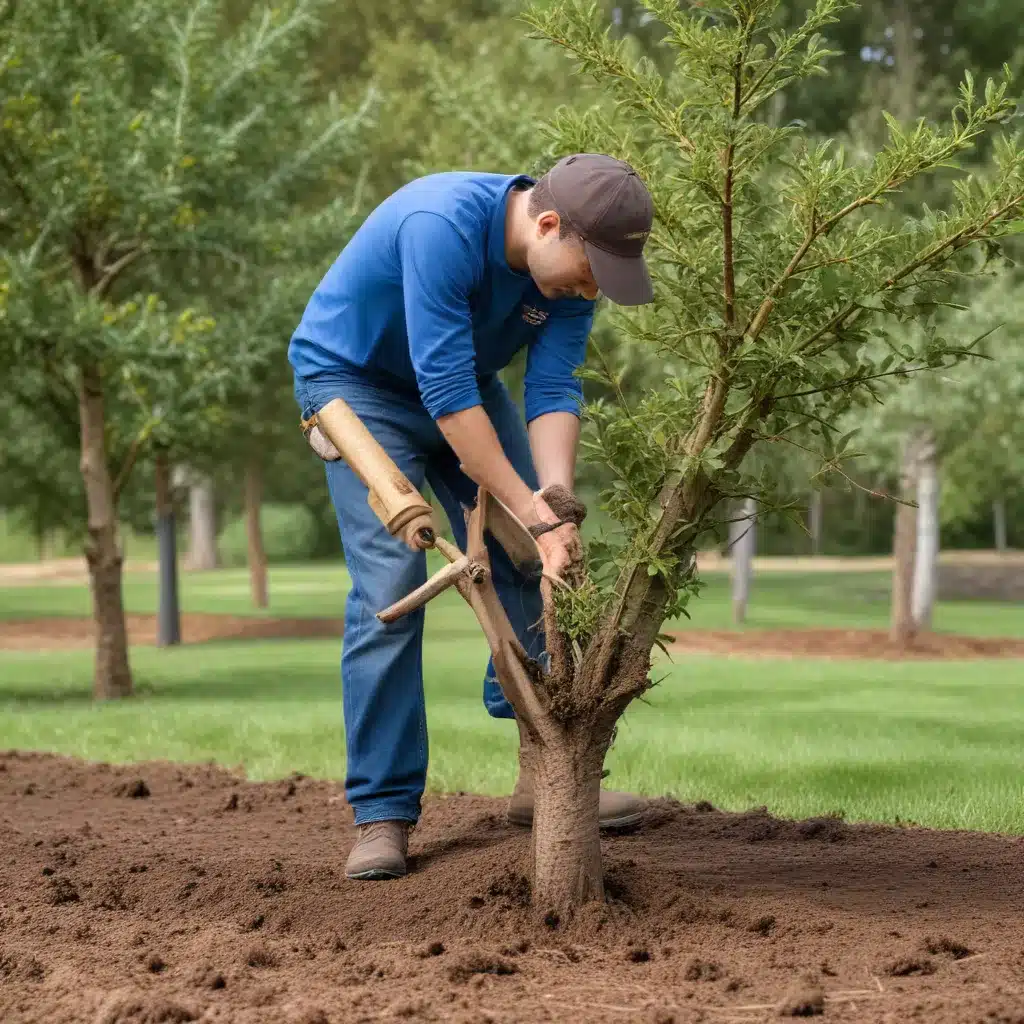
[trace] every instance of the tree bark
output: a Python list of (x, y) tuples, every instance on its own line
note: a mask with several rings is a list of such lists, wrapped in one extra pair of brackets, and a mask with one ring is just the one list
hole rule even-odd
[(823, 545), (823, 495), (821, 491), (815, 490), (811, 493), (809, 507), (809, 518), (808, 527), (810, 536), (812, 555), (817, 556), (822, 555)]
[(216, 513), (215, 494), (212, 480), (206, 475), (193, 480), (189, 489), (189, 550), (187, 564), (191, 570), (208, 571), (217, 568), (219, 561), (217, 546)]
[(160, 451), (156, 457), (155, 490), (156, 531), (158, 544), (159, 587), (157, 645), (161, 647), (177, 645), (181, 643), (180, 612), (178, 590), (176, 527), (171, 488), (171, 475), (166, 453)]
[(733, 518), (729, 525), (732, 577), (732, 598), (733, 616), (735, 624), (742, 624), (746, 618), (752, 574), (752, 564), (756, 546), (756, 523), (757, 501), (752, 498), (748, 498), (733, 508), (732, 514)]
[(918, 445), (916, 462), (917, 476), (917, 502), (916, 545), (912, 602), (912, 611), (915, 630), (930, 630), (937, 589), (938, 556), (940, 544), (939, 513), (939, 484), (935, 437), (932, 431), (921, 433)]
[(262, 609), (268, 607), (267, 565), (261, 530), (260, 515), (262, 499), (262, 468), (258, 459), (255, 455), (248, 462), (245, 475), (245, 500), (248, 562), (252, 599), (255, 606)]
[(96, 648), (94, 672), (94, 695), (98, 700), (131, 696), (133, 686), (129, 661), (122, 589), (123, 556), (119, 545), (117, 507), (105, 446), (105, 421), (102, 380), (98, 366), (86, 365), (81, 368), (79, 380), (79, 409), (81, 448), (80, 468), (86, 497), (88, 538), (85, 551), (89, 572), (96, 632)]
[(539, 748), (534, 759), (534, 814), (531, 851), (533, 884), (532, 901), (535, 915), (551, 928), (568, 923), (579, 908), (589, 901), (605, 899), (600, 842), (599, 805), (603, 763), (608, 744), (575, 722), (572, 734), (565, 730), (557, 743), (549, 741)]
[(994, 544), (995, 548), (998, 552), (1006, 552), (1008, 548), (1008, 542), (1006, 508), (1004, 499), (1000, 498), (992, 502)]
[[(910, 641), (914, 631), (912, 608), (913, 586), (917, 523), (917, 509), (911, 504), (896, 504), (893, 547), (893, 565), (890, 638), (894, 643), (905, 645)], [(911, 502), (915, 499), (917, 476), (917, 434), (912, 432), (905, 439), (901, 471), (900, 498), (905, 502)]]
[(904, 124), (910, 124), (917, 115), (920, 95), (919, 88), (920, 50), (914, 38), (914, 23), (908, 0), (895, 0), (890, 10), (894, 71), (892, 75), (891, 108), (896, 118)]

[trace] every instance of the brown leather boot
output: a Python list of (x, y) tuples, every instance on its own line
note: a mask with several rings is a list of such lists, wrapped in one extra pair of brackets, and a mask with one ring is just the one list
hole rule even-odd
[(379, 880), (399, 878), (406, 875), (406, 861), (410, 823), (402, 820), (389, 820), (369, 823), (358, 827), (358, 836), (348, 858), (346, 866), (346, 877), (356, 880)]
[[(599, 815), (600, 828), (609, 830), (629, 828), (640, 823), (647, 803), (640, 797), (627, 793), (602, 790), (600, 794)], [(526, 827), (532, 826), (534, 808), (533, 775), (527, 768), (521, 766), (515, 789), (508, 804), (507, 819), (510, 824)]]

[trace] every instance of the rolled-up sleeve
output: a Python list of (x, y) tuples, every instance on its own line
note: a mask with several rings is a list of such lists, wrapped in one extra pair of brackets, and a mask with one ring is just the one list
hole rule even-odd
[(450, 221), (435, 213), (419, 212), (408, 216), (400, 227), (397, 240), (401, 262), (406, 324), (411, 360), (424, 406), (434, 419), (481, 404), (477, 382), (469, 298), (476, 276), (476, 259), (466, 239)]
[(525, 410), (527, 422), (549, 412), (564, 411), (580, 415), (582, 400), (582, 385), (575, 372), (585, 361), (587, 341), (592, 327), (595, 303), (585, 300), (561, 300), (552, 311), (543, 328), (528, 349), (525, 379)]

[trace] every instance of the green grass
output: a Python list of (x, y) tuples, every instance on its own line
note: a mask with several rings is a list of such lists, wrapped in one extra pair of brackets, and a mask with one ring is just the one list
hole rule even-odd
[[(16, 516), (0, 512), (0, 564), (38, 561), (39, 555), (36, 540)], [(133, 559), (154, 560), (158, 554), (154, 535), (137, 535), (130, 528), (122, 527), (121, 538), (125, 554)], [(48, 539), (47, 557), (76, 557), (82, 554), (82, 538), (57, 532)]]
[[(853, 820), (912, 821), (933, 826), (1024, 832), (1024, 757), (1019, 740), (1024, 727), (1024, 663), (1017, 661), (923, 663), (781, 661), (678, 656), (675, 664), (658, 664), (665, 681), (625, 717), (609, 761), (610, 785), (737, 809), (764, 804), (778, 814), (799, 816), (840, 811)], [(131, 652), (139, 696), (130, 701), (97, 706), (90, 701), (91, 656), (88, 651), (0, 652), (0, 747), (43, 749), (114, 762), (161, 758), (243, 764), (253, 778), (275, 778), (296, 771), (334, 778), (344, 774), (338, 640), (213, 644), (162, 651), (142, 647)], [(513, 783), (515, 736), (510, 724), (489, 719), (479, 699), (486, 647), (468, 610), (452, 592), (430, 605), (424, 658), (431, 744), (430, 789), (504, 793)], [(888, 615), (887, 578), (880, 574), (764, 574), (756, 579), (749, 622), (753, 627), (884, 626)], [(272, 615), (341, 615), (348, 580), (343, 566), (336, 563), (271, 570)], [(1008, 603), (956, 602), (939, 605), (937, 627), (956, 632), (1024, 637), (1024, 611)], [(86, 614), (90, 603), (83, 586), (0, 587), (0, 617)], [(183, 607), (192, 611), (250, 613), (247, 577), (241, 570), (182, 577)], [(693, 626), (721, 628), (730, 624), (727, 579), (714, 575), (693, 607)], [(128, 573), (125, 593), (129, 611), (153, 611), (157, 592), (152, 574)]]
[[(746, 661), (703, 657), (679, 659), (645, 704), (635, 704), (627, 714), (608, 762), (609, 785), (736, 809), (765, 804), (775, 813), (799, 816), (841, 811), (851, 820), (913, 821), (937, 827), (984, 829), (1024, 833), (1024, 761), (1019, 740), (1024, 724), (1021, 662), (911, 663)], [(90, 658), (87, 652), (0, 654), (0, 747), (42, 749), (113, 762), (157, 758), (243, 764), (252, 778), (275, 778), (296, 771), (339, 778), (344, 770), (337, 641), (289, 641), (132, 652), (139, 693), (132, 701), (96, 706), (89, 699)], [(512, 786), (515, 736), (510, 724), (487, 717), (478, 694), (486, 650), (479, 637), (450, 633), (436, 614), (429, 623), (425, 654), (427, 702), (431, 744), (429, 788), (500, 794)]]

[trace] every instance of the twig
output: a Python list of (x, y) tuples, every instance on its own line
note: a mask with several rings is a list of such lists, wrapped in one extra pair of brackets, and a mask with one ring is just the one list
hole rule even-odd
[(580, 1010), (591, 1009), (595, 1009), (626, 1013), (639, 1013), (644, 1011), (648, 1007), (631, 1007), (613, 1004), (599, 1003), (592, 1002), (584, 1003), (568, 1003), (556, 1001), (554, 996), (550, 994), (546, 994), (542, 997), (548, 1001), (548, 1005), (568, 1008)]
[(104, 269), (102, 276), (90, 290), (91, 295), (98, 298), (104, 298), (110, 287), (122, 271), (147, 251), (148, 247), (141, 245), (130, 250), (119, 258), (112, 264)]
[[(957, 363), (932, 367), (928, 366), (908, 367), (874, 374), (854, 376), (842, 379), (832, 384), (799, 392), (776, 396), (776, 401), (799, 397), (804, 397), (867, 381), (893, 376), (898, 376), (926, 370), (946, 370), (954, 368)], [(959, 353), (967, 355), (972, 353)]]
[(844, 472), (837, 462), (826, 459), (820, 453), (793, 440), (780, 434), (760, 438), (766, 441), (784, 441), (818, 458), (832, 471), (836, 472), (854, 486), (871, 496), (881, 498), (911, 507), (917, 507), (916, 502), (908, 501), (891, 494), (864, 486)]
[(151, 417), (145, 424), (133, 440), (112, 486), (114, 502), (118, 502), (122, 490), (134, 466), (142, 447), (148, 440), (157, 421)]
[(987, 953), (982, 952), (958, 959), (954, 961), (954, 964), (959, 965), (980, 959), (987, 956)]

